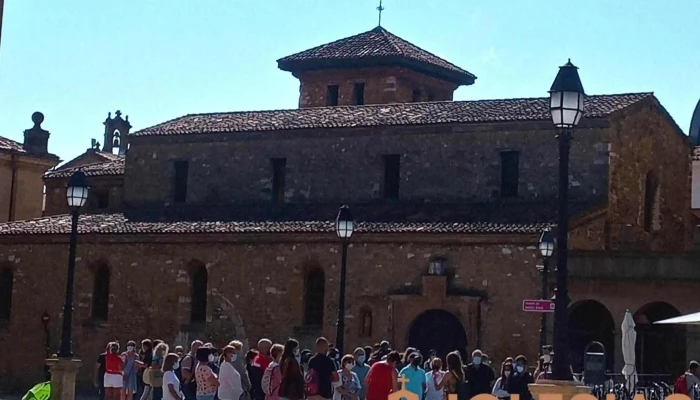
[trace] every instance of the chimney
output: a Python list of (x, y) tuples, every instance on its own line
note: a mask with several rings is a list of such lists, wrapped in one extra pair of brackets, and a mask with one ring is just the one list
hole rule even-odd
[(44, 120), (44, 115), (40, 112), (36, 112), (32, 114), (32, 121), (34, 122), (34, 126), (30, 129), (24, 131), (24, 138), (23, 149), (29, 153), (33, 154), (42, 155), (48, 154), (48, 141), (50, 134), (49, 132), (41, 128), (41, 125)]

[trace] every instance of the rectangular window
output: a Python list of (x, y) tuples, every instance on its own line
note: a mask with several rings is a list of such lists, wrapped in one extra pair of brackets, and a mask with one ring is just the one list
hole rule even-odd
[(273, 171), (272, 182), (272, 187), (271, 198), (273, 202), (278, 203), (283, 203), (284, 201), (285, 184), (286, 170), (286, 158), (273, 158), (271, 161)]
[(518, 193), (519, 169), (519, 152), (515, 151), (503, 151), (501, 154), (501, 188), (500, 193), (501, 197), (517, 197)]
[(357, 83), (354, 85), (353, 94), (354, 104), (357, 105), (364, 105), (365, 103), (364, 97), (365, 91), (365, 84), (363, 83)]
[(328, 87), (327, 85), (326, 101), (326, 105), (329, 106), (336, 106), (338, 105), (339, 93), (339, 86), (337, 85), (329, 85)]
[(384, 164), (384, 198), (389, 199), (397, 199), (399, 196), (400, 172), (400, 155), (396, 154), (383, 156)]
[(186, 201), (187, 194), (188, 174), (188, 161), (174, 161), (174, 202), (178, 203), (182, 203)]
[(420, 90), (416, 89), (417, 90), (413, 90), (412, 97), (412, 102), (419, 102), (421, 101), (422, 93)]

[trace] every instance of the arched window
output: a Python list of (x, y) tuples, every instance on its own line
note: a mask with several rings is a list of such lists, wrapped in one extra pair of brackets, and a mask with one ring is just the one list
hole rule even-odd
[(325, 274), (321, 268), (314, 268), (308, 272), (305, 282), (304, 299), (304, 324), (314, 326), (323, 326), (325, 291)]
[(193, 271), (192, 276), (191, 299), (191, 322), (195, 323), (206, 322), (207, 308), (207, 293), (208, 275), (206, 266), (202, 265), (198, 265)]
[(372, 312), (369, 307), (362, 307), (360, 310), (360, 328), (359, 337), (371, 337), (372, 335), (373, 323)]
[(110, 272), (108, 266), (102, 265), (95, 270), (92, 303), (92, 319), (100, 321), (108, 321), (109, 305), (110, 277)]
[(113, 146), (112, 153), (114, 154), (118, 154), (121, 146), (121, 135), (119, 131), (116, 129), (113, 133)]
[(0, 268), (0, 321), (9, 321), (11, 315), (12, 303), (13, 273), (12, 269), (8, 267)]
[(652, 171), (649, 171), (646, 176), (645, 182), (644, 205), (644, 230), (647, 232), (651, 232), (654, 224), (654, 216), (656, 212), (657, 189), (658, 183)]

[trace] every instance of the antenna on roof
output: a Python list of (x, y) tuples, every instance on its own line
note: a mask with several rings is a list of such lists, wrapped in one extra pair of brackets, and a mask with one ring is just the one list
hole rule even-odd
[(382, 5), (382, 0), (379, 1), (379, 5), (377, 8), (379, 14), (378, 21), (378, 26), (382, 27), (381, 26), (381, 23), (382, 11), (384, 11), (384, 7)]

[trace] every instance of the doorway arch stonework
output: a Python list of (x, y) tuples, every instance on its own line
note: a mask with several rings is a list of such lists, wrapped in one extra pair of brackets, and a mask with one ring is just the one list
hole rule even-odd
[(467, 336), (467, 349), (458, 349), (470, 352), (478, 346), (479, 342), (478, 324), (480, 312), (480, 297), (465, 295), (448, 295), (447, 276), (426, 275), (422, 277), (422, 292), (418, 294), (395, 294), (389, 296), (390, 302), (391, 339), (393, 348), (403, 349), (408, 347), (409, 333), (413, 323), (420, 315), (431, 310), (444, 310), (454, 315), (462, 325)]

